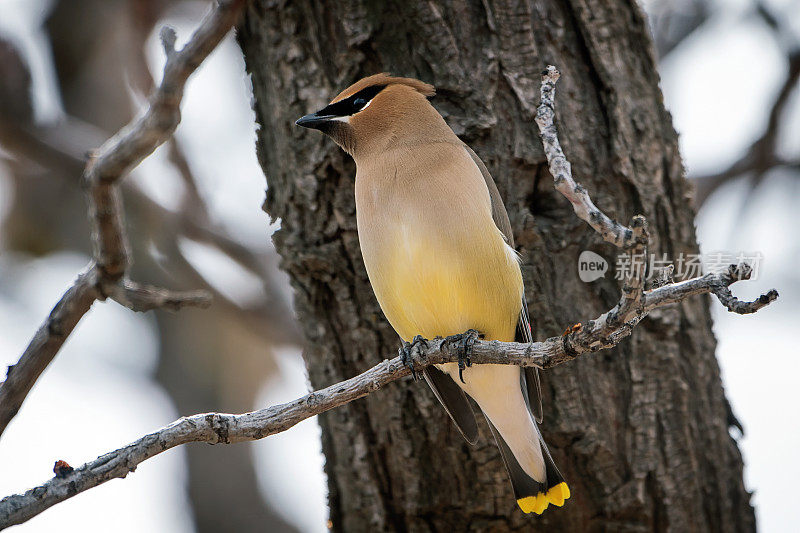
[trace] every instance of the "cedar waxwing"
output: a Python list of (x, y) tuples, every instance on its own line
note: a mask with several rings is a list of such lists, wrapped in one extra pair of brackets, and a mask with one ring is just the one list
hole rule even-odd
[[(532, 342), (521, 272), (508, 216), (492, 177), (478, 156), (456, 136), (427, 98), (434, 95), (434, 87), (419, 80), (378, 74), (360, 80), (336, 96), (326, 108), (298, 120), (295, 124), (324, 132), (354, 158), (356, 164), (355, 193), (359, 241), (370, 282), (385, 316), (406, 344), (418, 337), (455, 336), (474, 329), (488, 340)], [(478, 426), (465, 392), (474, 399), (484, 414), (503, 457), (519, 505), (523, 512), (540, 514), (551, 503), (560, 507), (571, 494), (552, 458), (536, 424), (541, 421), (541, 403), (538, 370), (511, 365), (472, 365), (465, 368), (460, 362), (426, 367), (423, 375), (467, 442), (476, 443)]]

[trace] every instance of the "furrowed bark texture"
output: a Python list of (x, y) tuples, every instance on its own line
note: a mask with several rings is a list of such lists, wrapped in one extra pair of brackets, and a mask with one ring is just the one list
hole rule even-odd
[[(669, 114), (665, 111), (645, 19), (633, 0), (495, 1), (324, 2), (259, 0), (251, 4), (238, 34), (253, 82), (260, 159), (269, 183), (265, 210), (283, 223), (273, 238), (295, 289), (295, 305), (308, 341), (306, 359), (313, 387), (322, 387), (364, 371), (383, 357), (395, 356), (400, 341), (382, 315), (367, 280), (358, 245), (353, 196), (354, 164), (327, 137), (293, 126), (295, 119), (322, 106), (334, 95), (361, 76), (383, 71), (422, 78), (438, 87), (434, 103), (452, 127), (487, 163), (505, 200), (523, 258), (527, 295), (538, 340), (561, 333), (565, 324), (609, 310), (619, 298), (618, 284), (610, 277), (588, 284), (577, 278), (577, 258), (582, 250), (594, 250), (614, 264), (618, 252), (573, 215), (571, 205), (554, 190), (534, 120), (542, 68), (553, 63), (562, 73), (556, 101), (556, 120), (563, 146), (576, 178), (588, 188), (597, 206), (622, 223), (641, 213), (650, 221), (651, 252), (670, 256), (697, 252), (690, 198)], [(747, 531), (755, 529), (753, 510), (743, 484), (741, 454), (728, 432), (729, 411), (720, 379), (706, 296), (652, 314), (618, 348), (563, 365), (544, 374), (545, 437), (574, 494), (562, 509), (549, 508), (541, 517), (525, 516), (517, 509), (500, 456), (485, 425), (477, 448), (466, 445), (424, 383), (403, 383), (320, 416), (334, 531), (568, 530), (573, 531)]]

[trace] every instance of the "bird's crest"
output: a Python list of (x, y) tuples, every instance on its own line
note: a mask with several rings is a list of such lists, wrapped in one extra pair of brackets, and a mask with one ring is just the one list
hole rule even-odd
[(427, 97), (431, 97), (435, 95), (435, 88), (429, 84), (413, 78), (398, 77), (394, 77), (386, 73), (380, 73), (361, 79), (343, 91), (333, 99), (331, 103), (335, 103), (339, 101), (347, 98), (369, 87), (376, 86), (403, 85), (408, 86)]

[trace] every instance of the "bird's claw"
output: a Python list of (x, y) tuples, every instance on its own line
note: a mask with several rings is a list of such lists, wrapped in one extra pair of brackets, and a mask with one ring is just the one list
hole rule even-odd
[(421, 348), (428, 349), (428, 341), (420, 335), (418, 335), (413, 338), (411, 342), (403, 342), (399, 350), (399, 354), (404, 365), (410, 369), (413, 380), (418, 381), (419, 377), (415, 369), (413, 361), (414, 359), (414, 352), (421, 354)]
[(482, 336), (475, 329), (470, 329), (463, 333), (446, 337), (445, 344), (454, 344), (458, 346), (458, 358), (459, 378), (464, 384), (463, 373), (464, 369), (472, 365), (470, 357), (474, 343)]

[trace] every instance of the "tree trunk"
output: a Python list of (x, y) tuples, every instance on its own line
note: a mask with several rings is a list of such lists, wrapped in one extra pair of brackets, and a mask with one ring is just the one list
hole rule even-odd
[[(322, 107), (334, 94), (362, 76), (383, 71), (433, 82), (439, 92), (433, 103), (460, 137), (475, 149), (491, 171), (506, 202), (520, 254), (537, 339), (560, 334), (568, 325), (597, 316), (614, 305), (620, 290), (612, 275), (592, 283), (580, 282), (575, 268), (582, 250), (594, 250), (614, 265), (617, 253), (574, 216), (567, 201), (554, 191), (533, 117), (538, 100), (541, 70), (550, 62), (562, 71), (555, 114), (562, 142), (575, 174), (606, 213), (624, 221), (641, 212), (650, 220), (653, 253), (670, 257), (697, 252), (689, 183), (684, 178), (676, 135), (664, 106), (645, 17), (633, 0), (444, 1), (369, 2), (257, 1), (251, 5), (238, 35), (253, 80), (260, 160), (269, 183), (265, 210), (283, 223), (273, 238), (294, 286), (296, 309), (307, 339), (306, 360), (312, 385), (319, 388), (352, 376), (396, 353), (400, 341), (381, 313), (368, 282), (358, 246), (353, 195), (354, 164), (329, 138), (293, 126), (295, 118)], [(754, 514), (742, 480), (742, 458), (728, 431), (728, 409), (719, 374), (707, 298), (698, 298), (650, 315), (620, 347), (575, 361), (544, 374), (545, 436), (573, 494), (563, 509), (551, 508), (540, 517), (523, 515), (516, 507), (501, 459), (485, 425), (478, 446), (467, 446), (424, 383), (403, 382), (320, 417), (330, 494), (331, 520), (336, 531), (566, 530), (571, 531), (749, 531), (755, 529)]]

